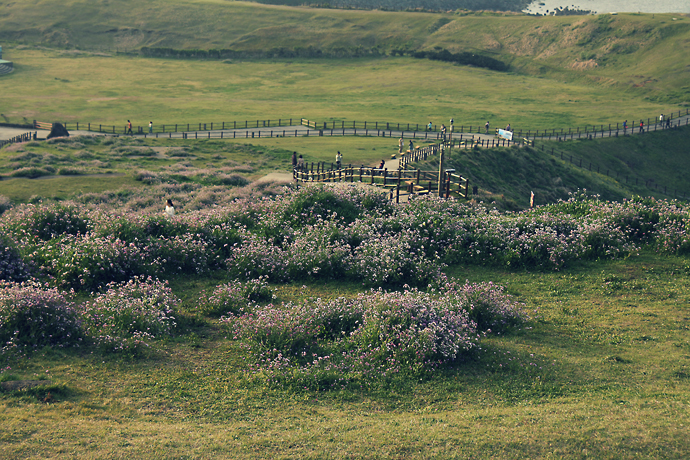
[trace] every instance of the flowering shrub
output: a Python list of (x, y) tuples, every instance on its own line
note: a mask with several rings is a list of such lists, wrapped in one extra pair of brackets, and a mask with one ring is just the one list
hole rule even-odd
[(521, 305), (511, 299), (509, 295), (505, 294), (503, 286), (497, 285), (491, 282), (475, 283), (471, 284), (466, 282), (462, 287), (453, 282), (445, 282), (440, 291), (442, 296), (448, 296), (457, 300), (468, 313), (470, 319), (475, 322), (480, 331), (495, 332), (501, 332), (523, 323), (528, 317), (524, 312)]
[(396, 235), (392, 234), (366, 240), (355, 250), (349, 273), (354, 279), (361, 279), (365, 285), (375, 286), (407, 284), (417, 286), (424, 286), (437, 281), (444, 265), (436, 258), (429, 259), (414, 248), (412, 241), (414, 237), (408, 230)]
[(51, 289), (35, 281), (26, 281), (20, 284), (0, 281), (0, 350), (5, 351), (15, 347), (68, 346), (80, 343), (83, 335), (79, 316), (70, 303), (55, 288)]
[(141, 275), (166, 276), (171, 273), (201, 273), (209, 269), (226, 268), (235, 278), (252, 279), (262, 276), (276, 282), (305, 279), (348, 279), (376, 287), (424, 286), (437, 283), (444, 264), (485, 264), (558, 270), (575, 261), (623, 257), (647, 246), (668, 253), (685, 254), (690, 252), (689, 226), (690, 210), (686, 204), (647, 198), (608, 203), (582, 193), (574, 194), (569, 200), (520, 212), (503, 212), (431, 196), (419, 197), (406, 204), (394, 206), (376, 189), (346, 184), (319, 185), (286, 189), (277, 197), (254, 200), (238, 200), (221, 207), (179, 214), (172, 218), (148, 213), (116, 213), (78, 208), (71, 204), (22, 205), (0, 215), (0, 231), (5, 237), (5, 252), (0, 254), (0, 271), (4, 265), (5, 278), (21, 279), (25, 270), (16, 267), (32, 266), (37, 276), (44, 276), (56, 285), (88, 289)]
[(336, 187), (320, 184), (296, 189), (287, 189), (284, 195), (277, 200), (278, 204), (274, 214), (280, 222), (287, 222), (294, 226), (313, 225), (321, 218), (335, 219), (344, 223), (351, 223), (366, 212), (384, 214), (389, 214), (393, 207), (383, 194), (361, 187), (343, 185)]
[(29, 276), (29, 268), (23, 260), (15, 247), (8, 242), (6, 238), (0, 237), (0, 280), (15, 281), (21, 281), (26, 280)]
[(73, 204), (28, 204), (16, 208), (3, 215), (4, 231), (14, 235), (15, 239), (32, 239), (36, 238), (46, 241), (67, 234), (72, 235), (83, 234), (90, 230), (91, 224), (83, 209)]
[(233, 338), (242, 340), (253, 359), (252, 371), (273, 383), (320, 389), (342, 387), (352, 383), (370, 382), (393, 377), (398, 374), (417, 374), (431, 371), (460, 357), (466, 351), (476, 347), (485, 329), (478, 327), (472, 316), (479, 318), (484, 326), (500, 327), (525, 321), (528, 317), (502, 292), (502, 288), (488, 284), (457, 286), (449, 283), (439, 291), (428, 293), (408, 288), (401, 292), (373, 291), (350, 299), (318, 300), (284, 304), (281, 308), (271, 305), (237, 316), (231, 315), (220, 320), (230, 328)]
[(110, 237), (101, 238), (88, 234), (78, 236), (68, 235), (45, 242), (39, 243), (30, 257), (39, 268), (51, 277), (54, 283), (59, 286), (88, 289), (92, 289), (111, 282), (128, 280), (134, 276), (145, 273), (147, 262), (145, 255), (139, 248), (132, 243), (128, 244), (121, 240)]
[(89, 335), (99, 347), (108, 352), (129, 351), (137, 351), (157, 337), (169, 335), (176, 325), (173, 310), (180, 303), (165, 283), (149, 278), (138, 277), (123, 283), (109, 283), (105, 292), (83, 305), (82, 310), (85, 327)]
[(245, 282), (235, 281), (219, 286), (215, 289), (210, 297), (201, 299), (201, 309), (204, 313), (217, 316), (230, 314), (237, 315), (247, 311), (252, 311), (254, 303), (262, 301), (268, 301), (272, 299), (274, 295), (274, 290), (270, 288), (267, 282), (263, 277)]
[(196, 235), (187, 234), (182, 236), (177, 236), (170, 238), (157, 238), (149, 240), (144, 246), (146, 253), (146, 260), (153, 266), (150, 272), (157, 274), (180, 273), (203, 273), (209, 268), (211, 253), (206, 242), (198, 240)]

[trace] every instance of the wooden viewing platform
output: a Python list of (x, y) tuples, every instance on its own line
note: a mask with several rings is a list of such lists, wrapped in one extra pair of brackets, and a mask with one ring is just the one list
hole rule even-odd
[(325, 163), (320, 162), (307, 165), (303, 168), (294, 168), (293, 177), (297, 183), (322, 182), (343, 182), (358, 183), (387, 188), (390, 192), (390, 198), (400, 202), (401, 197), (408, 198), (413, 195), (437, 194), (442, 197), (449, 198), (460, 198), (469, 199), (469, 179), (456, 174), (454, 170), (447, 170), (442, 173), (442, 181), (439, 182), (438, 171), (422, 171), (418, 169), (405, 169), (389, 170), (385, 168), (380, 168), (350, 165), (339, 168), (327, 168)]

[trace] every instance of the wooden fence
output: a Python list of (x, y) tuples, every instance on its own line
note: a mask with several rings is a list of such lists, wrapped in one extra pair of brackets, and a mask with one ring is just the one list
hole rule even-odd
[[(180, 133), (268, 128), (276, 128), (301, 125), (324, 135), (352, 135), (376, 132), (386, 132), (390, 135), (408, 137), (440, 140), (443, 136), (440, 125), (432, 124), (430, 131), (427, 124), (371, 121), (318, 121), (301, 118), (288, 118), (202, 123), (176, 123), (154, 124), (150, 133), (148, 123), (141, 126), (135, 125), (132, 130), (134, 134)], [(621, 134), (625, 135), (639, 129), (639, 121), (635, 124), (631, 117), (631, 125), (623, 129), (622, 123), (593, 125), (570, 128), (555, 128), (540, 130), (513, 130), (515, 138), (539, 139), (572, 138), (613, 136)], [(113, 134), (125, 134), (129, 131), (125, 122), (120, 126), (78, 122), (62, 122), (67, 130), (81, 130)], [(669, 126), (678, 126), (683, 122), (679, 118), (690, 114), (689, 108), (684, 115), (680, 110), (666, 115), (662, 123), (658, 118), (646, 118), (645, 131), (663, 129), (667, 124), (667, 118), (672, 120)], [(484, 125), (453, 125), (452, 130), (450, 123), (447, 127), (446, 135), (469, 134), (487, 134)], [(682, 124), (688, 124), (687, 117)], [(42, 127), (35, 129), (51, 129)]]
[(430, 156), (438, 154), (441, 148), (448, 150), (455, 148), (460, 149), (470, 149), (476, 147), (488, 148), (497, 147), (509, 147), (517, 145), (533, 145), (533, 141), (526, 139), (520, 139), (513, 141), (498, 138), (488, 139), (475, 138), (473, 134), (467, 137), (463, 137), (466, 135), (461, 134), (453, 139), (444, 140), (440, 143), (416, 148), (407, 151), (400, 156), (400, 165), (404, 168), (408, 164), (425, 160)]
[[(546, 139), (569, 136), (573, 138), (578, 137), (601, 136), (607, 134), (613, 136), (615, 132), (631, 133), (633, 129), (638, 130), (640, 118), (634, 127), (635, 119), (631, 117), (630, 125), (624, 130), (621, 123), (597, 124), (566, 128), (552, 128), (541, 130), (513, 130), (514, 136), (519, 138)], [(442, 127), (434, 123), (429, 130), (428, 124), (366, 121), (317, 121), (302, 119), (302, 124), (315, 129), (332, 130), (341, 129), (365, 129), (374, 130), (418, 132), (422, 131), (440, 133)], [(452, 131), (450, 123), (446, 127), (446, 134), (488, 134), (484, 124), (472, 125), (452, 125)], [(655, 130), (664, 128), (668, 118), (672, 120), (690, 114), (690, 109), (686, 109), (685, 115), (681, 110), (665, 115), (663, 121), (652, 117), (646, 118), (645, 130)], [(679, 126), (681, 122), (676, 120), (672, 126)], [(684, 124), (688, 124), (687, 118)]]
[[(132, 130), (133, 134), (169, 133), (179, 133), (199, 131), (250, 129), (288, 126), (292, 126), (298, 119), (288, 118), (280, 118), (280, 119), (232, 121), (228, 122), (194, 123), (158, 124), (154, 124), (151, 129), (151, 133), (149, 131), (148, 123), (144, 126), (133, 125)], [(121, 126), (79, 122), (61, 122), (66, 129), (79, 131), (79, 130), (109, 134), (128, 134), (128, 128), (126, 123)], [(33, 121), (37, 129), (49, 129), (53, 128), (51, 123)]]
[(53, 123), (45, 122), (40, 122), (35, 120), (34, 119), (33, 124), (34, 129), (38, 129), (51, 131), (53, 127)]
[(0, 148), (4, 147), (6, 145), (15, 143), (31, 141), (34, 137), (34, 133), (28, 132), (19, 135), (7, 140), (0, 140)]
[(400, 195), (420, 195), (433, 193), (446, 198), (455, 197), (461, 197), (467, 199), (469, 195), (469, 180), (457, 174), (452, 170), (444, 171), (440, 191), (439, 189), (438, 171), (423, 171), (416, 169), (399, 169), (390, 171), (384, 168), (378, 168), (350, 165), (335, 169), (322, 162), (317, 162), (293, 169), (293, 177), (296, 182), (355, 182), (383, 187), (390, 190), (390, 198), (400, 202)]

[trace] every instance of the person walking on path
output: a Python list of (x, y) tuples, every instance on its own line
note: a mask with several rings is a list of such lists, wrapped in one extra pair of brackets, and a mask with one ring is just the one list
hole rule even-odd
[(669, 116), (666, 120), (666, 126), (667, 128), (671, 128), (671, 117)]
[(413, 141), (414, 140), (410, 139), (409, 144), (409, 148), (410, 152), (413, 152), (414, 150), (414, 146)]
[(341, 169), (342, 160), (342, 156), (339, 150), (336, 155), (336, 167), (337, 169)]
[(404, 145), (404, 140), (402, 136), (399, 140), (399, 154), (401, 154), (403, 153)]
[(623, 123), (624, 134), (626, 133), (627, 127), (627, 118)]
[(153, 126), (152, 121), (150, 121), (149, 124), (149, 134), (152, 134)]
[(428, 123), (427, 130), (430, 131), (432, 130), (432, 123), (431, 121)]
[(304, 164), (305, 166), (304, 160), (302, 155), (300, 154), (297, 161), (297, 169), (301, 171), (302, 170), (304, 169)]
[(292, 163), (293, 171), (296, 168), (297, 164), (297, 153), (295, 152), (293, 152), (292, 157)]
[(662, 114), (660, 114), (659, 121), (659, 123), (663, 125), (664, 117), (664, 115)]
[(127, 134), (132, 135), (133, 135), (132, 128), (132, 124), (130, 120), (128, 120), (127, 125)]
[(489, 121), (487, 121), (485, 125), (486, 134), (488, 134), (490, 125)]
[(639, 133), (643, 133), (644, 131), (644, 124), (643, 120), (640, 120), (639, 131)]

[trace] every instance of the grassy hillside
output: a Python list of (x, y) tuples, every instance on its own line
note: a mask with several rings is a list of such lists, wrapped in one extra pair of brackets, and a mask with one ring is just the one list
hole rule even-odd
[[(134, 118), (166, 123), (283, 117), (421, 122), (454, 118), (457, 124), (510, 123), (537, 129), (617, 121), (671, 111), (690, 103), (685, 57), (690, 53), (690, 18), (680, 15), (641, 15), (631, 14), (576, 17), (533, 17), (513, 14), (483, 13), (443, 14), (317, 9), (206, 0), (96, 3), (79, 0), (36, 0), (32, 2), (0, 2), (0, 41), (4, 46), (6, 58), (15, 62), (16, 72), (1, 79), (14, 90), (0, 95), (4, 121), (14, 123), (40, 118), (114, 124)], [(434, 61), (389, 56), (420, 50), (432, 51), (441, 49), (456, 53), (478, 51), (508, 64), (512, 72), (495, 72)], [(136, 57), (144, 47), (177, 50), (234, 50), (257, 59), (201, 60), (140, 59)], [(275, 58), (294, 54), (331, 59)], [(338, 56), (366, 56), (358, 59), (332, 59)]]
[[(509, 209), (523, 209), (529, 205), (530, 192), (535, 192), (535, 204), (544, 204), (567, 198), (569, 193), (582, 189), (598, 194), (605, 200), (619, 200), (637, 195), (664, 198), (686, 197), (690, 195), (690, 160), (686, 154), (687, 138), (690, 128), (685, 127), (677, 129), (650, 133), (640, 136), (561, 142), (537, 142), (536, 148), (513, 148), (453, 150), (445, 167), (455, 169), (470, 179), (470, 183), (480, 188), (478, 199), (486, 201), (496, 200), (499, 206)], [(436, 170), (438, 166), (438, 157), (416, 165), (425, 170)]]
[(303, 0), (255, 0), (260, 3), (290, 5), (296, 6), (305, 5), (328, 5), (332, 7), (392, 10), (429, 10), (433, 11), (470, 10), (520, 11), (530, 4), (532, 0), (330, 0), (327, 2), (316, 1), (306, 2)]
[(688, 55), (690, 43), (690, 21), (687, 16), (670, 14), (644, 15), (633, 14), (563, 17), (534, 17), (493, 13), (467, 13), (445, 14), (315, 9), (212, 0), (154, 0), (144, 3), (131, 0), (97, 3), (80, 0), (35, 0), (31, 2), (0, 2), (0, 42), (106, 51), (136, 51), (146, 46), (179, 49), (229, 49), (262, 52), (278, 48), (312, 48), (324, 51), (363, 49), (384, 53), (397, 49), (409, 50), (443, 48), (453, 51), (482, 51), (508, 61), (516, 70), (534, 75), (550, 76), (563, 73), (588, 79), (591, 83), (628, 89), (643, 86), (651, 93), (663, 87), (663, 94), (652, 94), (667, 101), (688, 102), (688, 90), (682, 56)]
[[(644, 90), (637, 88), (625, 91), (584, 79), (573, 81), (499, 72), (407, 57), (325, 60), (204, 61), (157, 59), (123, 56), (108, 57), (70, 51), (10, 49), (4, 55), (15, 62), (16, 71), (1, 78), (13, 91), (0, 93), (0, 113), (5, 122), (62, 121), (116, 125), (120, 130), (129, 118), (135, 125), (188, 123), (304, 117), (319, 120), (361, 120), (441, 124), (454, 117), (456, 125), (483, 125), (489, 119), (494, 127), (509, 124), (520, 129), (566, 128), (595, 123), (615, 123), (627, 119), (655, 116), (677, 109), (678, 101), (664, 101), (664, 88)], [(653, 100), (645, 94), (658, 95)]]
[[(78, 293), (65, 299), (39, 285), (1, 286), (0, 313), (15, 327), (0, 329), (4, 342), (20, 346), (0, 348), (0, 457), (5, 458), (498, 458), (585, 458), (675, 458), (682, 459), (690, 447), (687, 428), (690, 381), (687, 305), (690, 300), (690, 267), (686, 234), (688, 209), (646, 199), (624, 205), (582, 199), (521, 214), (492, 212), (422, 198), (409, 206), (391, 207), (363, 188), (322, 189), (305, 187), (287, 197), (165, 217), (158, 213), (90, 211), (67, 204), (27, 206), (0, 215), (4, 239), (14, 238), (24, 258), (52, 283), (74, 286)], [(455, 316), (457, 293), (430, 289), (430, 299), (406, 288), (402, 298), (387, 284), (367, 292), (361, 283), (380, 285), (373, 267), (386, 269), (397, 283), (421, 282), (441, 260), (461, 260), (444, 269), (453, 283), (487, 283), (461, 290), (481, 295), (462, 298), (487, 316), (474, 316), (485, 325), (494, 319), (492, 330), (476, 334), (478, 345), (452, 360), (442, 360), (447, 348), (430, 346)], [(27, 309), (48, 296), (57, 306), (76, 302), (86, 324), (113, 317), (102, 329), (91, 326), (79, 346), (71, 346), (80, 331), (68, 311), (57, 320), (21, 321), (11, 294), (25, 292), (16, 303)], [(287, 281), (269, 285), (261, 297), (249, 302), (251, 292), (232, 296), (237, 269)], [(146, 282), (153, 289), (133, 290), (110, 286), (117, 296), (96, 292), (95, 286), (123, 275), (144, 271), (170, 283)], [(376, 243), (373, 251), (355, 251), (364, 269), (343, 272), (344, 253), (329, 242)], [(163, 313), (176, 319), (174, 330), (142, 317), (144, 312)], [(513, 322), (504, 316), (506, 300), (531, 318)], [(363, 320), (356, 309), (371, 298), (382, 300)], [(349, 369), (329, 367), (342, 356), (359, 358)], [(149, 325), (155, 335), (137, 343), (135, 333)], [(255, 313), (219, 320), (226, 311)]]

